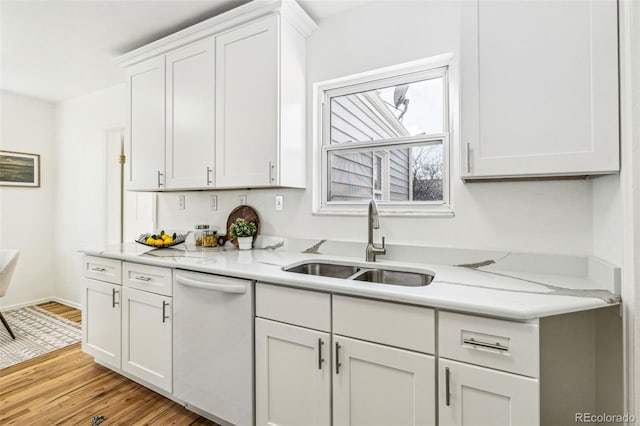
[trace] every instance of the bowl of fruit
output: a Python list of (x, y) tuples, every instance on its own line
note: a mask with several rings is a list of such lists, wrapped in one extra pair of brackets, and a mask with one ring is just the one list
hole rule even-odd
[(158, 234), (150, 234), (148, 233), (139, 235), (141, 236), (135, 242), (151, 247), (158, 248), (165, 248), (174, 246), (185, 242), (186, 238), (188, 234), (180, 234), (174, 233), (170, 235), (162, 231)]

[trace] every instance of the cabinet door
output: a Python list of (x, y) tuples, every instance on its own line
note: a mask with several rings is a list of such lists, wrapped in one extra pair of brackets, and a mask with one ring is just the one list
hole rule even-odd
[(539, 425), (539, 385), (537, 380), (463, 363), (440, 359), (439, 366), (439, 425), (444, 426), (464, 425), (519, 426), (530, 426)]
[(121, 367), (121, 286), (86, 278), (82, 278), (83, 292), (82, 326), (83, 338), (82, 347), (84, 352), (94, 357), (98, 361), (118, 369)]
[(256, 355), (256, 425), (295, 426), (299, 425), (318, 426), (330, 424), (331, 367), (330, 358), (330, 341), (329, 334), (299, 327), (257, 318), (255, 323)]
[(215, 43), (212, 37), (179, 50), (169, 53), (166, 58), (167, 70), (167, 132), (166, 155), (166, 187), (172, 189), (206, 188), (213, 185), (214, 174), (215, 136), (214, 132), (215, 112)]
[(617, 28), (617, 4), (615, 0), (595, 0), (554, 2), (526, 0), (514, 2), (478, 0), (463, 4), (461, 70), (461, 110), (462, 176), (469, 178), (516, 176), (579, 175), (619, 171)]
[(124, 287), (123, 289), (122, 348), (123, 357), (122, 366), (123, 370), (139, 378), (168, 392), (172, 392), (172, 298)]
[(128, 137), (127, 162), (128, 176), (127, 189), (138, 190), (156, 190), (164, 188), (165, 152), (165, 57), (161, 56), (146, 61), (128, 68), (127, 72), (128, 106), (129, 104), (128, 119), (129, 128)]
[(216, 187), (232, 187), (269, 186), (278, 184), (277, 173), (279, 125), (278, 100), (279, 86), (278, 47), (278, 17), (272, 16), (228, 32), (216, 38)]
[(333, 422), (334, 426), (349, 425), (355, 426), (384, 425), (436, 425), (435, 398), (435, 360), (432, 356), (342, 337), (335, 335), (333, 347), (334, 352), (333, 379)]

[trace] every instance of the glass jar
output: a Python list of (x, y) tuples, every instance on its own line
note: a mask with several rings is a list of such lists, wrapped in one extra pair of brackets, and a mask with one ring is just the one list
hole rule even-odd
[(217, 247), (217, 232), (213, 230), (207, 230), (203, 231), (203, 236), (202, 243), (203, 247)]
[(204, 232), (209, 229), (209, 225), (196, 225), (194, 234), (195, 244), (197, 246), (203, 246), (203, 242)]

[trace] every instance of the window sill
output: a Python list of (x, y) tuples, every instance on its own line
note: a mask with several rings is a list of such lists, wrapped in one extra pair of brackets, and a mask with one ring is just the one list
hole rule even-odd
[[(454, 210), (449, 206), (431, 206), (422, 208), (414, 207), (403, 207), (385, 206), (378, 204), (379, 215), (387, 217), (427, 217), (450, 218), (455, 216)], [(321, 216), (368, 216), (367, 205), (359, 205), (357, 206), (326, 206), (314, 209), (311, 214)]]

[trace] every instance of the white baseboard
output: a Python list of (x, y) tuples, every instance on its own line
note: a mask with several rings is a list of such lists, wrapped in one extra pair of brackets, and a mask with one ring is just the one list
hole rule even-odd
[(65, 305), (76, 309), (82, 310), (82, 305), (79, 303), (74, 302), (69, 300), (54, 296), (49, 299), (52, 301), (54, 301)]
[(23, 302), (16, 304), (5, 306), (0, 307), (0, 312), (5, 311), (11, 310), (33, 305), (45, 303), (53, 301), (59, 303), (78, 309), (82, 310), (81, 304), (74, 302), (59, 297), (53, 296), (49, 296), (51, 297), (46, 297), (29, 301)]

